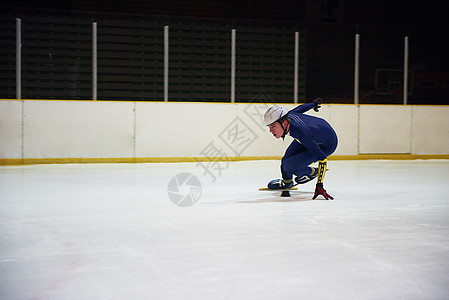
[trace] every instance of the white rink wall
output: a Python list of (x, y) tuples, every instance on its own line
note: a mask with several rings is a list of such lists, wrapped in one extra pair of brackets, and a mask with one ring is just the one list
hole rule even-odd
[[(261, 157), (281, 156), (291, 140), (288, 136), (285, 141), (274, 139), (262, 123), (262, 117), (269, 104), (257, 104), (133, 102), (30, 100), (0, 100), (0, 160), (18, 159), (125, 158), (180, 158)], [(351, 156), (365, 154), (449, 155), (449, 106), (353, 105), (328, 104), (322, 107), (318, 114), (312, 110), (307, 113), (326, 119), (335, 129), (339, 138), (339, 146), (333, 156)], [(294, 108), (294, 104), (284, 104), (287, 109)]]

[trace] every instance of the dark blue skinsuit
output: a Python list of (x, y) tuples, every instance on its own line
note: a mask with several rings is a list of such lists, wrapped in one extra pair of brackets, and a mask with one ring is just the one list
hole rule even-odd
[(299, 177), (306, 175), (310, 175), (311, 170), (308, 166), (314, 162), (324, 160), (335, 151), (338, 143), (337, 135), (331, 126), (324, 119), (304, 114), (303, 113), (315, 107), (314, 103), (308, 103), (299, 106), (289, 111), (288, 118), (291, 120), (288, 134), (295, 139), (289, 146), (286, 151), (282, 160), (281, 170), (283, 179), (291, 179), (293, 174)]

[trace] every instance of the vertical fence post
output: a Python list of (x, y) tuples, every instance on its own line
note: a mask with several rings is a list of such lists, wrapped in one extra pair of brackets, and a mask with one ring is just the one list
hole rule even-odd
[(234, 103), (235, 101), (235, 83), (236, 63), (236, 29), (232, 29), (231, 34), (231, 102)]
[(22, 45), (21, 38), (21, 20), (20, 18), (16, 18), (16, 96), (17, 100), (22, 98), (21, 91), (21, 49)]
[(97, 100), (97, 23), (93, 21), (92, 26), (92, 100)]
[(360, 36), (359, 34), (355, 34), (355, 53), (354, 72), (354, 104), (358, 105), (359, 103), (359, 69), (360, 49)]
[(408, 59), (409, 53), (408, 36), (405, 36), (404, 39), (404, 75), (403, 94), (403, 104), (406, 105), (407, 105), (408, 99)]
[(299, 74), (299, 32), (295, 32), (295, 40), (294, 59), (294, 103), (298, 103), (298, 94)]
[(169, 26), (164, 26), (164, 101), (168, 103), (168, 98), (169, 78)]

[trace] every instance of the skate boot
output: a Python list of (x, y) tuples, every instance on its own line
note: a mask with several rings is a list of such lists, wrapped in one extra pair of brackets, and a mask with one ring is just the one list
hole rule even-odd
[(318, 168), (310, 167), (311, 169), (312, 170), (310, 175), (305, 175), (301, 177), (296, 177), (295, 180), (298, 184), (303, 184), (308, 182), (314, 179), (318, 176)]
[(267, 186), (270, 189), (288, 189), (292, 187), (296, 184), (293, 179), (288, 180), (280, 179), (275, 179), (271, 181), (270, 181)]

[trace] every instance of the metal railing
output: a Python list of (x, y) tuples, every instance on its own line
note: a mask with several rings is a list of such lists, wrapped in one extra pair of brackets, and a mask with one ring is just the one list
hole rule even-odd
[[(313, 23), (284, 23), (262, 24), (226, 22), (219, 20), (177, 19), (172, 20), (112, 18), (97, 19), (75, 16), (24, 16), (20, 18), (1, 17), (3, 41), (2, 98), (33, 99), (125, 100), (251, 102), (261, 92), (266, 93), (277, 102), (298, 103), (313, 97), (323, 97), (329, 103), (449, 104), (449, 70), (447, 62), (447, 48), (433, 42), (431, 50), (425, 44), (437, 38), (429, 35), (427, 28), (412, 28)], [(15, 56), (10, 54), (15, 47)]]

